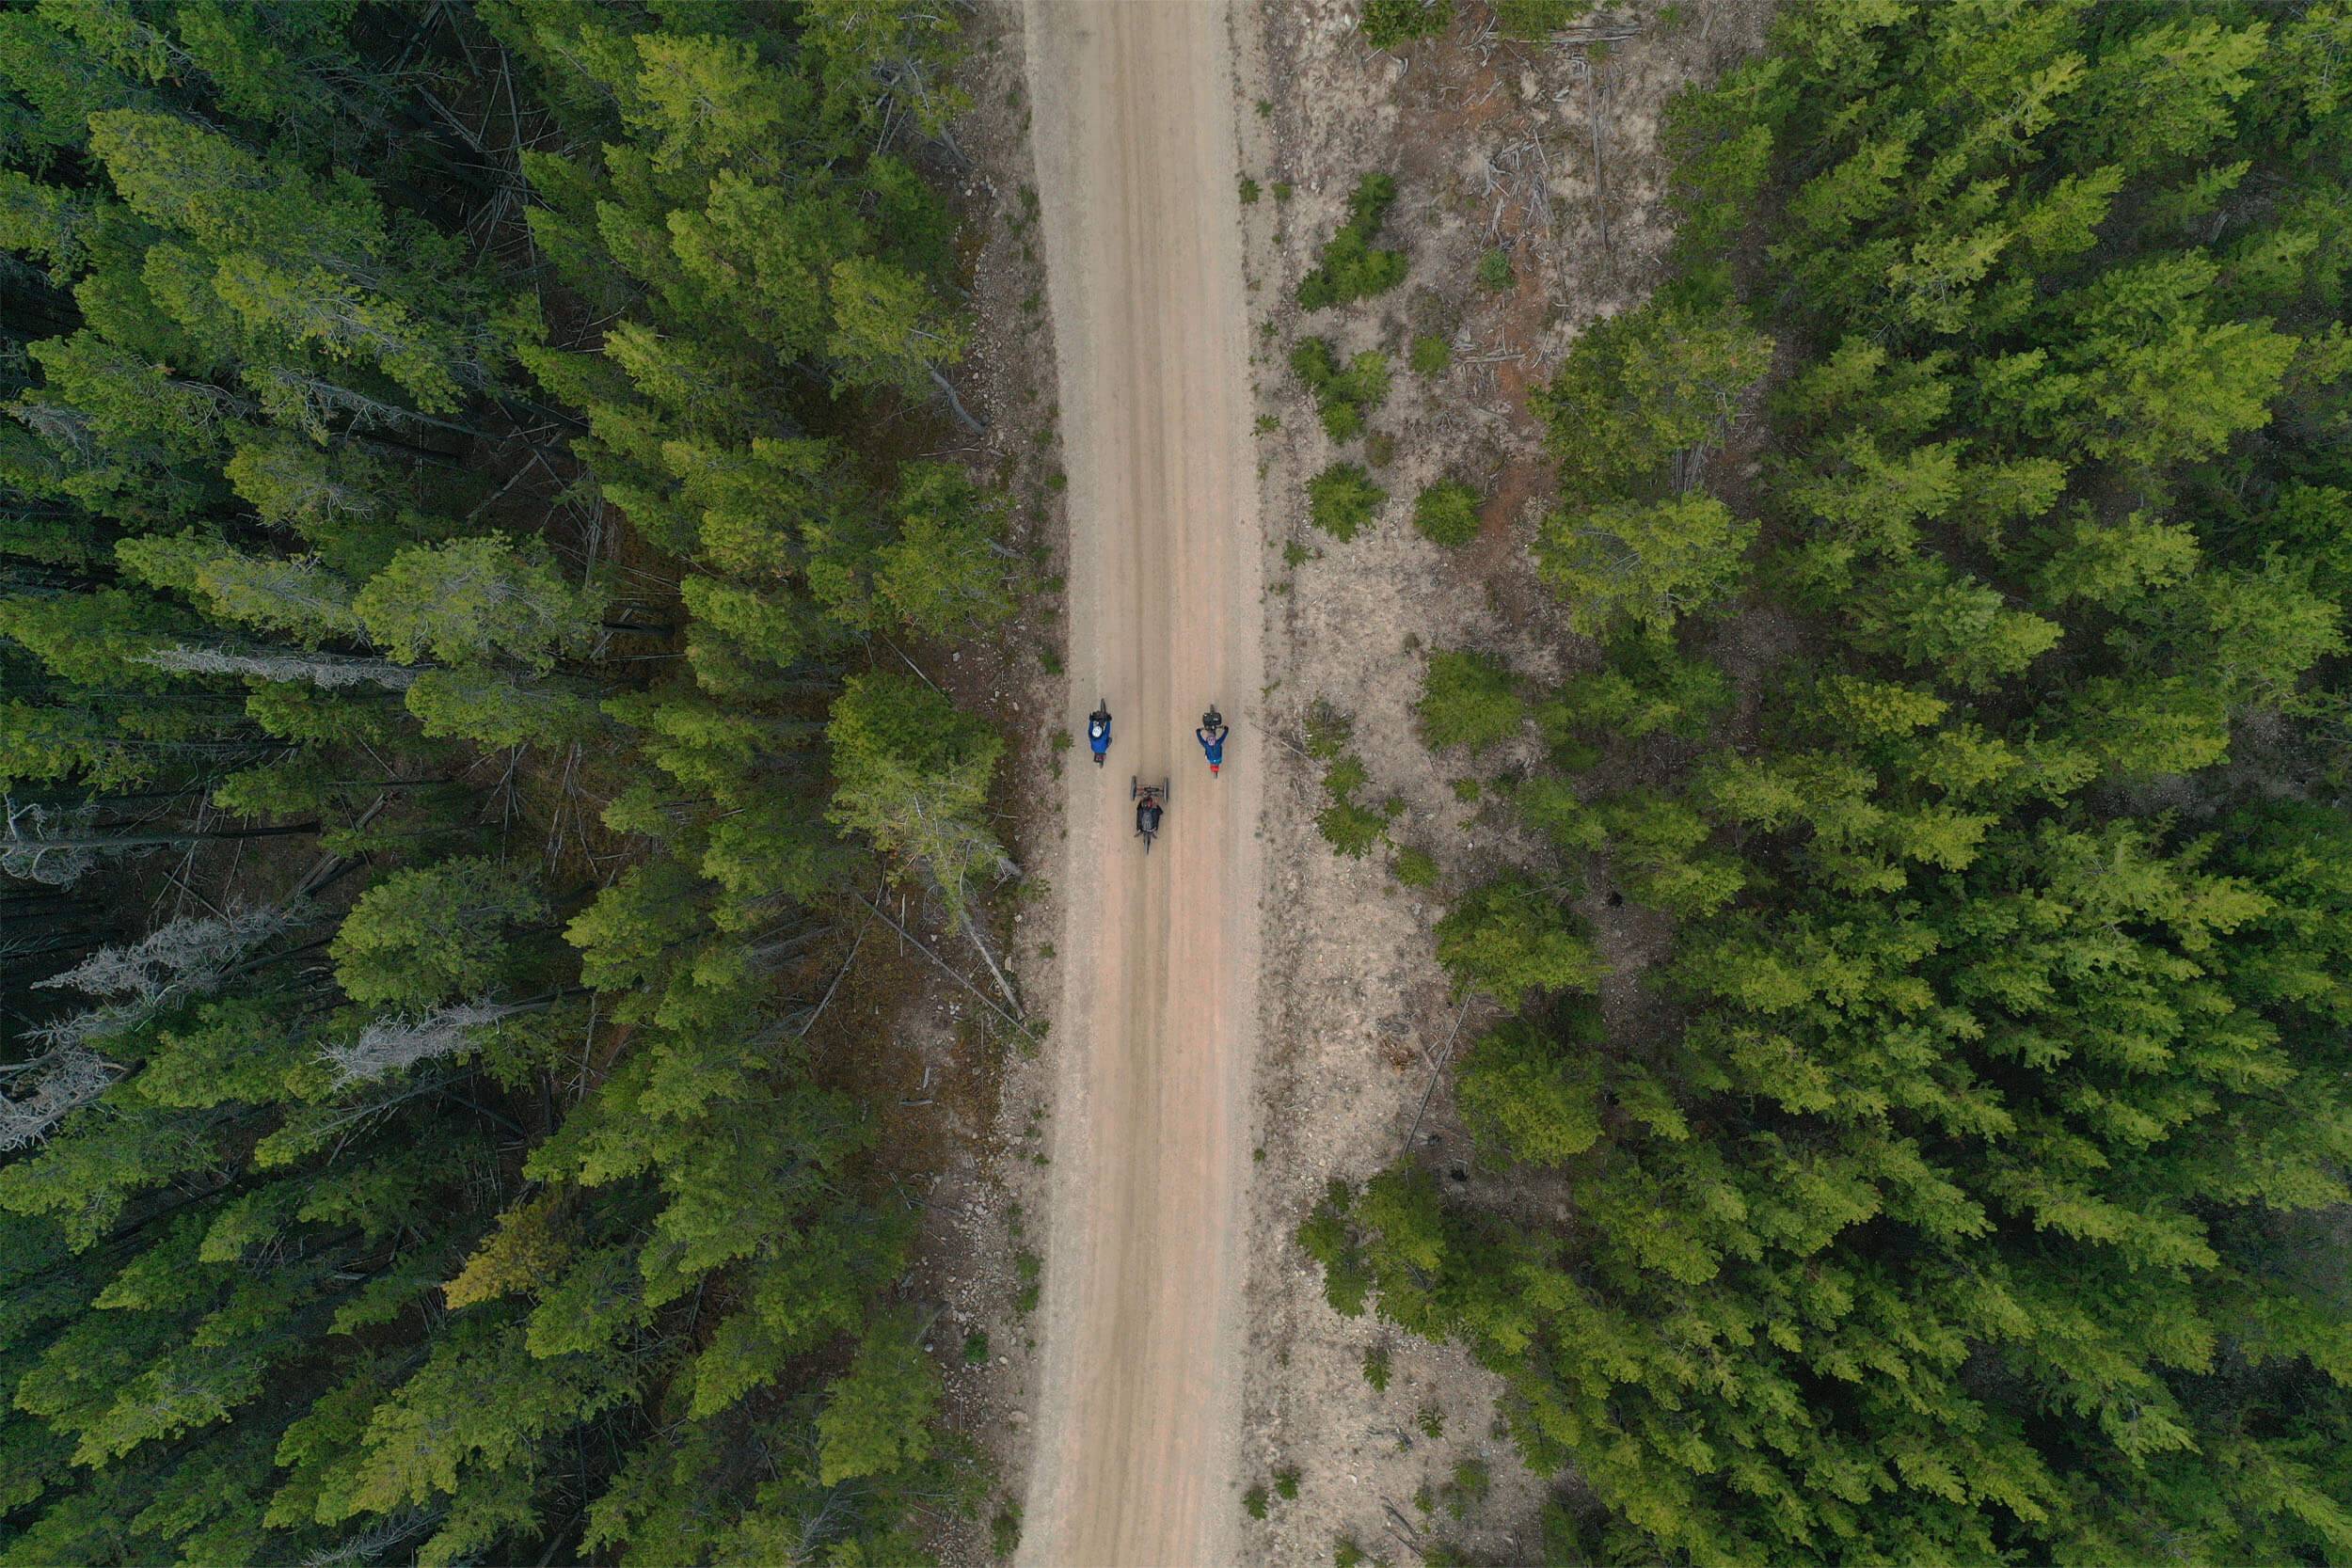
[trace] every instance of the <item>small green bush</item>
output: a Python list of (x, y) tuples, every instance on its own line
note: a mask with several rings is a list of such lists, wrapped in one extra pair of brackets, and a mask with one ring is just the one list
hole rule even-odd
[(1452, 8), (1448, 0), (1365, 0), (1359, 22), (1360, 30), (1375, 48), (1392, 51), (1415, 40), (1434, 36), (1442, 31), (1452, 16)]
[(999, 1560), (1011, 1558), (1019, 1546), (1022, 1533), (1022, 1509), (1019, 1503), (1009, 1501), (1001, 1506), (992, 1520), (990, 1529), (992, 1554)]
[(1408, 363), (1414, 372), (1424, 377), (1433, 377), (1442, 373), (1450, 367), (1452, 351), (1446, 338), (1435, 333), (1418, 335), (1410, 345)]
[(1483, 253), (1477, 265), (1476, 279), (1481, 287), (1492, 292), (1505, 291), (1513, 286), (1515, 276), (1507, 250), (1493, 248)]
[(1248, 1489), (1243, 1496), (1242, 1504), (1248, 1516), (1255, 1520), (1263, 1520), (1268, 1513), (1269, 1493), (1264, 1484), (1257, 1484)]
[(1306, 748), (1311, 757), (1328, 763), (1337, 758), (1352, 736), (1353, 729), (1352, 716), (1325, 700), (1318, 699), (1306, 717)]
[(1042, 1258), (1032, 1251), (1024, 1249), (1015, 1254), (1014, 1262), (1016, 1275), (1020, 1282), (1014, 1304), (1017, 1311), (1024, 1314), (1033, 1311), (1039, 1304), (1041, 1293)]
[(1335, 1177), (1327, 1181), (1326, 1192), (1295, 1234), (1298, 1245), (1324, 1267), (1326, 1301), (1341, 1315), (1352, 1318), (1361, 1316), (1373, 1283), (1368, 1261), (1352, 1237), (1347, 1212), (1356, 1196), (1352, 1185)]
[(1297, 1496), (1301, 1472), (1296, 1466), (1286, 1466), (1274, 1472), (1274, 1486), (1277, 1495), (1286, 1500), (1294, 1500)]
[(1245, 205), (1256, 203), (1260, 199), (1261, 188), (1255, 179), (1246, 175), (1241, 175), (1238, 182), (1239, 199)]
[(1442, 1410), (1434, 1403), (1422, 1405), (1418, 1414), (1417, 1426), (1425, 1437), (1433, 1441), (1442, 1438), (1445, 1429), (1445, 1419)]
[(1341, 365), (1328, 340), (1312, 337), (1301, 339), (1294, 348), (1290, 361), (1293, 371), (1312, 390), (1326, 432), (1335, 442), (1349, 439), (1360, 432), (1365, 417), (1381, 406), (1389, 394), (1391, 380), (1387, 356), (1376, 350), (1365, 350)]
[(1439, 879), (1439, 868), (1434, 858), (1423, 850), (1410, 847), (1398, 847), (1391, 860), (1391, 875), (1401, 883), (1408, 887), (1424, 888), (1435, 886)]
[(1367, 1383), (1377, 1392), (1385, 1392), (1391, 1380), (1391, 1352), (1384, 1346), (1367, 1348), (1363, 1354), (1362, 1370)]
[(1433, 542), (1449, 547), (1469, 544), (1479, 533), (1478, 493), (1468, 484), (1449, 479), (1423, 489), (1415, 502), (1414, 522), (1416, 529)]
[(1387, 499), (1388, 492), (1375, 484), (1362, 467), (1349, 464), (1334, 464), (1313, 478), (1309, 483), (1310, 519), (1317, 527), (1343, 541), (1352, 539), (1359, 530), (1370, 521), (1380, 504)]
[(989, 1359), (990, 1340), (985, 1331), (976, 1330), (966, 1334), (962, 1348), (962, 1357), (966, 1365), (977, 1366), (984, 1364)]
[(1435, 747), (1465, 745), (1476, 752), (1516, 735), (1528, 713), (1516, 678), (1500, 659), (1482, 654), (1455, 649), (1433, 654), (1418, 710), (1425, 738)]
[(1494, 7), (1499, 28), (1505, 36), (1529, 40), (1542, 39), (1564, 28), (1591, 12), (1596, 0), (1495, 0)]
[(1367, 1554), (1352, 1538), (1341, 1537), (1336, 1540), (1333, 1554), (1334, 1568), (1360, 1568), (1370, 1560)]
[(1352, 859), (1360, 859), (1385, 838), (1386, 820), (1380, 814), (1349, 801), (1338, 801), (1323, 809), (1316, 816), (1317, 828), (1336, 852)]
[(1363, 176), (1349, 201), (1350, 217), (1323, 247), (1318, 265), (1300, 281), (1295, 296), (1303, 309), (1312, 310), (1366, 298), (1397, 286), (1406, 277), (1407, 262), (1402, 251), (1375, 249), (1373, 245), (1382, 221), (1397, 194), (1392, 177), (1374, 171)]
[(1482, 1460), (1465, 1459), (1457, 1464), (1448, 1492), (1447, 1509), (1450, 1515), (1457, 1520), (1464, 1518), (1471, 1505), (1484, 1501), (1491, 1491), (1491, 1481), (1488, 1467)]
[(1320, 704), (1309, 721), (1309, 751), (1327, 762), (1322, 783), (1329, 803), (1316, 815), (1318, 829), (1338, 853), (1359, 859), (1385, 839), (1388, 816), (1357, 803), (1353, 796), (1369, 783), (1369, 773), (1360, 758), (1343, 750), (1349, 728), (1349, 721)]

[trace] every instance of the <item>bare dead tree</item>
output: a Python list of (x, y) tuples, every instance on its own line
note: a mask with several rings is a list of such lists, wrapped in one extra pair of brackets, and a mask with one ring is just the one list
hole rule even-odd
[(267, 680), (306, 684), (325, 689), (340, 689), (364, 683), (402, 691), (414, 683), (418, 672), (385, 659), (311, 652), (296, 654), (194, 647), (180, 643), (133, 659), (176, 673), (254, 676)]
[(448, 1006), (420, 1017), (386, 1016), (366, 1025), (356, 1039), (325, 1047), (319, 1058), (335, 1070), (338, 1089), (394, 1077), (423, 1061), (451, 1056), (476, 1044), (471, 1031), (516, 1013), (532, 1010), (546, 1004), (500, 1005), (479, 1000)]

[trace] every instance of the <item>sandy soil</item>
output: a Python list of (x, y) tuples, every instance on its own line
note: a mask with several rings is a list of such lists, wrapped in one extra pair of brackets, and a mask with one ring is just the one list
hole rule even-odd
[[(1246, 721), (1260, 696), (1262, 563), (1240, 232), (1233, 208), (1236, 154), (1226, 11), (1188, 4), (1070, 5), (1030, 0), (1025, 26), (1069, 480), (1071, 729), (1101, 694), (1117, 716), (1111, 765), (1098, 771), (1078, 752), (1066, 776), (1069, 846), (1041, 1338), (1044, 1368), (1021, 1558), (1037, 1564), (1203, 1563), (1234, 1557), (1249, 1091), (1258, 1006), (1260, 757)], [(1149, 854), (1132, 834), (1131, 775), (1175, 784), (1159, 846)], [(1231, 766), (1212, 781), (1190, 736), (1199, 711), (1215, 700), (1237, 724)]]

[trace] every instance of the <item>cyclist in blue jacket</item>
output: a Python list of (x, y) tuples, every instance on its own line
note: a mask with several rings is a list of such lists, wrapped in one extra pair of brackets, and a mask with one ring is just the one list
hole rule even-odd
[(1196, 729), (1196, 738), (1201, 746), (1214, 777), (1219, 773), (1225, 742), (1230, 732), (1217, 709), (1213, 705), (1203, 716), (1201, 725)]

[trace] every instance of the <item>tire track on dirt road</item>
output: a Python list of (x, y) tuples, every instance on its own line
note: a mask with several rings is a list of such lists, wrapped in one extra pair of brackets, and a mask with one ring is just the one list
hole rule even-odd
[[(1249, 1085), (1257, 1041), (1262, 752), (1243, 717), (1260, 703), (1262, 579), (1228, 13), (1221, 4), (1027, 2), (1025, 32), (1070, 485), (1072, 732), (1100, 694), (1116, 715), (1109, 767), (1097, 770), (1081, 752), (1066, 773), (1069, 846), (1047, 1260), (1041, 1330), (1045, 1364), (1021, 1560), (1032, 1565), (1202, 1564), (1234, 1560)], [(1148, 857), (1133, 833), (1129, 776), (1175, 778), (1162, 837)], [(1215, 700), (1236, 722), (1229, 768), (1213, 781), (1190, 736), (1198, 713)]]

